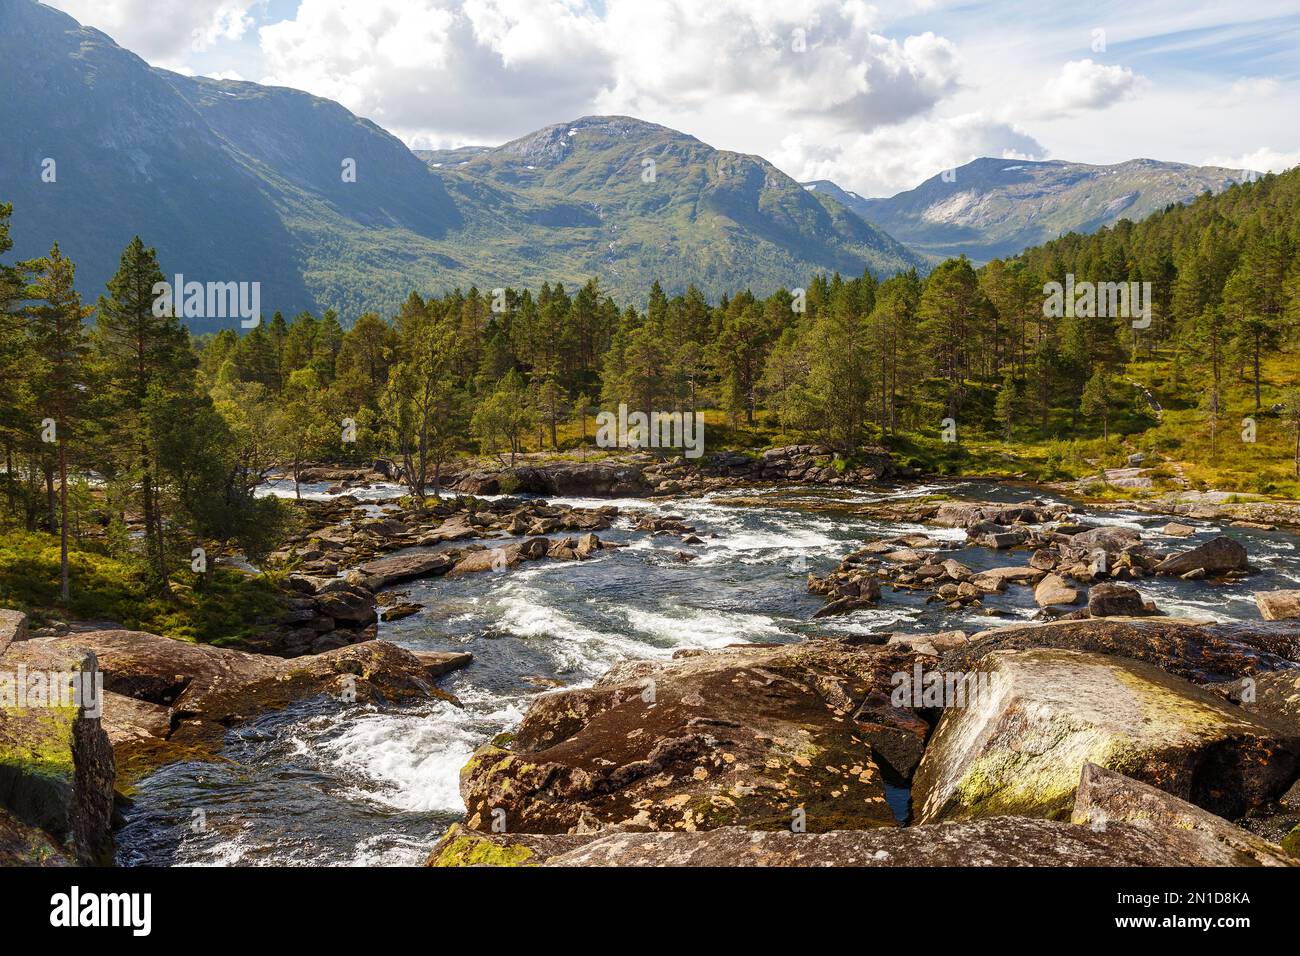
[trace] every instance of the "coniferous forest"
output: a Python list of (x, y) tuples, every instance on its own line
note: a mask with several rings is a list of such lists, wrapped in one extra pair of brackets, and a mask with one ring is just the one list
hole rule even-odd
[[(38, 260), (5, 263), (3, 448), (8, 467), (4, 503), (10, 520), (29, 530), (62, 531), (66, 497), (75, 513), (71, 536), (102, 536), (141, 560), (161, 591), (193, 540), (210, 540), (257, 557), (273, 549), (286, 526), (274, 499), (255, 499), (253, 490), (275, 466), (391, 457), (403, 463), (414, 495), (435, 488), (441, 468), (456, 457), (509, 450), (564, 451), (580, 445), (596, 412), (619, 405), (704, 413), (733, 446), (769, 439), (824, 443), (848, 461), (868, 445), (883, 445), (926, 469), (954, 474), (1026, 473), (1045, 478), (1086, 477), (1090, 463), (1143, 449), (1188, 454), (1206, 479), (1245, 492), (1295, 492), (1300, 380), (1300, 175), (1291, 171), (1088, 235), (1072, 235), (976, 269), (965, 258), (946, 260), (927, 275), (818, 275), (761, 299), (744, 288), (711, 303), (693, 288), (670, 297), (655, 283), (644, 303), (617, 303), (593, 280), (578, 288), (413, 291), (396, 315), (285, 315), (275, 310), (253, 329), (192, 336), (174, 316), (155, 317), (153, 288), (168, 272), (142, 236), (123, 250), (118, 270), (95, 302), (83, 301), (72, 286), (76, 267), (55, 248)], [(1046, 315), (1044, 287), (1069, 275), (1082, 282), (1152, 283), (1150, 328), (1135, 329), (1129, 316)], [(117, 534), (114, 515), (141, 514), (146, 528), (143, 551)], [(105, 496), (93, 502), (84, 482), (90, 472), (105, 479)], [(1257, 421), (1253, 448), (1238, 437), (1245, 417)], [(939, 441), (943, 419), (953, 419), (958, 441)], [(0, 239), (8, 249), (8, 207), (2, 207)]]

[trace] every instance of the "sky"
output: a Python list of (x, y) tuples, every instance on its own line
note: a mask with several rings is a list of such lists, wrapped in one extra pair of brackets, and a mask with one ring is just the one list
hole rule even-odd
[(499, 144), (545, 126), (592, 114), (626, 114), (681, 130), (719, 148), (761, 155), (798, 180), (829, 179), (864, 196), (891, 195), (980, 156), (1110, 164), (1138, 157), (1277, 172), (1300, 162), (1300, 0), (1215, 2), (962, 0), (895, 0), (873, 4), (855, 0), (46, 0), (154, 64), (183, 73), (293, 87), (336, 100), (418, 148)]

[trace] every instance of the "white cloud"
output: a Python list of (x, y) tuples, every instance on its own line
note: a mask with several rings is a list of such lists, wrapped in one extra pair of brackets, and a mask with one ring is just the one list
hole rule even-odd
[(302, 0), (294, 18), (260, 28), (259, 37), (268, 72), (262, 82), (294, 87), (331, 98), (406, 138), (427, 141), (495, 141), (588, 111), (595, 92), (610, 76), (606, 54), (599, 41), (597, 17), (580, 4), (556, 0), (464, 0)]
[(248, 12), (258, 0), (45, 0), (49, 5), (64, 11), (82, 23), (107, 33), (118, 43), (152, 63), (175, 69), (181, 66), (189, 54), (208, 50), (221, 40), (238, 40), (253, 24)]
[(1250, 152), (1231, 156), (1216, 156), (1205, 160), (1204, 164), (1232, 169), (1279, 173), (1300, 164), (1300, 150), (1283, 152), (1267, 147), (1260, 147)]
[(1033, 137), (1013, 125), (1001, 122), (983, 113), (975, 112), (948, 118), (928, 118), (883, 128), (865, 134), (833, 141), (811, 141), (796, 133), (786, 138), (772, 158), (774, 163), (802, 181), (829, 179), (864, 196), (887, 196), (912, 187), (943, 170), (955, 168), (980, 157), (991, 156), (1013, 159), (1046, 159), (1046, 151)]
[(959, 64), (955, 45), (931, 32), (893, 40), (875, 32), (877, 11), (861, 0), (791, 0), (774, 5), (739, 0), (660, 0), (607, 0), (602, 9), (579, 0), (304, 0), (293, 18), (260, 28), (259, 37), (267, 71), (265, 82), (296, 87), (331, 98), (411, 139), (494, 142), (591, 112), (652, 116), (684, 126), (690, 116), (729, 114), (786, 126), (809, 118), (860, 131), (903, 121), (929, 110), (956, 87)]
[(1065, 62), (1059, 74), (1046, 85), (1042, 99), (1043, 106), (1049, 110), (1059, 112), (1089, 109), (1101, 109), (1137, 95), (1146, 83), (1145, 79), (1124, 66), (1098, 63), (1090, 59)]
[(1276, 95), (1282, 88), (1280, 81), (1274, 77), (1244, 77), (1234, 82), (1230, 89), (1230, 95), (1234, 98), (1268, 98)]
[(757, 4), (743, 0), (668, 0), (652, 5), (639, 0), (610, 0), (603, 28), (616, 79), (597, 101), (603, 111), (645, 113), (664, 108), (678, 110), (729, 109), (755, 118), (793, 120), (811, 117), (831, 119), (842, 126), (864, 130), (924, 113), (956, 87), (959, 62), (954, 44), (929, 32), (897, 41), (875, 32), (876, 11), (861, 1), (795, 0), (778, 4)]

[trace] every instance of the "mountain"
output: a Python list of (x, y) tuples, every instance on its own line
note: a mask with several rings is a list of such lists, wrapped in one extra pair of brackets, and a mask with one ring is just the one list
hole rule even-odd
[[(336, 309), (346, 324), (364, 310), (392, 311), (412, 288), (434, 294), (455, 287), (537, 286), (543, 281), (584, 282), (593, 275), (621, 301), (641, 301), (655, 278), (671, 293), (694, 283), (713, 298), (749, 284), (759, 294), (803, 284), (815, 270), (888, 273), (922, 263), (922, 259), (833, 200), (812, 195), (761, 158), (717, 150), (681, 133), (625, 117), (591, 117), (544, 129), (503, 146), (412, 153), (399, 139), (331, 101), (289, 89), (184, 76), (151, 67), (101, 33), (33, 0), (0, 0), (0, 201), (12, 202), (16, 257), (42, 255), (56, 239), (78, 265), (78, 286), (88, 299), (100, 294), (128, 240), (137, 233), (157, 250), (165, 272), (203, 281), (258, 281), (265, 310)], [(196, 320), (195, 330), (219, 328), (230, 320)], [(44, 160), (54, 159), (55, 181), (42, 181)], [(344, 161), (355, 161), (355, 182), (344, 181)], [(653, 181), (643, 179), (647, 158), (655, 163)]]
[(627, 117), (593, 116), (548, 127), (493, 149), (433, 152), (428, 160), (464, 208), (475, 208), (480, 217), (464, 234), (481, 239), (483, 254), (499, 261), (503, 281), (527, 263), (525, 285), (548, 279), (597, 275), (607, 289), (626, 291), (639, 299), (656, 278), (671, 292), (692, 283), (713, 297), (749, 284), (756, 293), (803, 284), (814, 270), (834, 270), (859, 276), (867, 265), (880, 274), (922, 265), (921, 259), (834, 200), (813, 196), (763, 158), (720, 150), (672, 129)]
[(866, 199), (823, 180), (804, 185), (817, 195), (832, 197), (914, 249), (936, 259), (965, 254), (977, 263), (1011, 255), (1071, 231), (1090, 232), (1124, 218), (1137, 221), (1172, 204), (1183, 204), (1208, 191), (1215, 194), (1253, 175), (1245, 171), (1137, 159), (1114, 165), (1101, 166), (1061, 161), (1026, 161), (983, 158), (929, 179), (913, 189), (888, 198)]

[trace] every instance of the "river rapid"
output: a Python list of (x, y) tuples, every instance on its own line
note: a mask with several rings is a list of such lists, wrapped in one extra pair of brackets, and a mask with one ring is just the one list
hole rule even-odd
[[(885, 589), (878, 607), (812, 622), (824, 600), (805, 591), (806, 576), (831, 571), (842, 556), (873, 536), (922, 531), (957, 548), (945, 554), (977, 570), (1025, 562), (1025, 555), (962, 547), (965, 532), (874, 520), (853, 512), (854, 505), (935, 494), (990, 501), (1062, 500), (1035, 488), (982, 482), (950, 482), (875, 489), (779, 488), (664, 500), (555, 498), (552, 502), (585, 507), (620, 506), (620, 519), (599, 537), (628, 544), (584, 562), (533, 561), (516, 570), (401, 583), (393, 587), (425, 609), (412, 617), (379, 624), (379, 637), (417, 650), (472, 651), (474, 663), (442, 679), (441, 686), (461, 699), (463, 709), (440, 701), (382, 708), (317, 698), (230, 730), (220, 761), (171, 764), (139, 782), (116, 839), (119, 865), (406, 865), (422, 863), (433, 843), (463, 813), (457, 775), (475, 748), (518, 723), (531, 698), (552, 688), (587, 685), (618, 659), (670, 657), (677, 649), (718, 647), (742, 642), (792, 642), (818, 634), (982, 629), (1029, 619), (1037, 611), (1031, 588), (1014, 586), (984, 601), (997, 615), (925, 605), (925, 595)], [(1253, 591), (1300, 586), (1300, 538), (1291, 533), (1232, 528), (1197, 521), (1193, 539), (1176, 539), (1159, 534), (1168, 518), (1120, 510), (1089, 513), (1090, 523), (1136, 527), (1156, 547), (1181, 551), (1225, 531), (1245, 545), (1259, 573), (1234, 584), (1214, 585), (1163, 578), (1143, 578), (1138, 587), (1167, 614), (1218, 620), (1258, 620)], [(635, 511), (680, 516), (696, 527), (702, 546), (632, 531), (628, 514)], [(403, 490), (383, 485), (349, 493), (380, 507)], [(897, 814), (906, 815), (906, 792), (890, 795)], [(325, 485), (303, 486), (304, 496), (326, 497)], [(292, 484), (267, 487), (267, 493), (293, 495)], [(682, 550), (698, 555), (687, 564), (677, 559)]]

